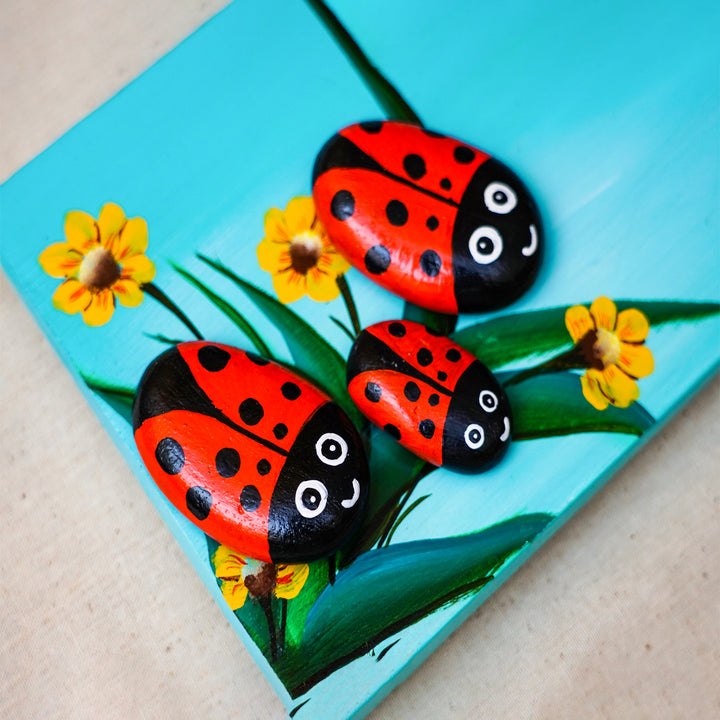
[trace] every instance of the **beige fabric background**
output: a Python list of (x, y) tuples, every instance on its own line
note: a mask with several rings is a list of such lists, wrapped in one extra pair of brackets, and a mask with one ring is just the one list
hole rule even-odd
[[(205, 589), (5, 277), (0, 272), (0, 457), (2, 462), (0, 532), (0, 718), (227, 718), (267, 720), (284, 717), (284, 708)], [(720, 384), (716, 379), (409, 679), (373, 712), (372, 719), (500, 718), (573, 719), (626, 718), (714, 720), (720, 716)], [(0, 2), (0, 180), (4, 180), (226, 4), (224, 0), (23, 0)]]

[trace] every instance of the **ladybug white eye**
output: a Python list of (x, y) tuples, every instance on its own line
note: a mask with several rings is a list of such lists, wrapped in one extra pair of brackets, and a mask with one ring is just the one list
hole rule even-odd
[(295, 495), (295, 503), (298, 511), (304, 518), (313, 518), (322, 513), (327, 505), (328, 492), (326, 486), (321, 482), (317, 480), (305, 480), (298, 485)]
[(324, 464), (332, 466), (338, 466), (344, 462), (348, 453), (348, 447), (346, 442), (340, 435), (333, 433), (324, 433), (317, 441), (315, 446), (317, 456)]
[(481, 425), (475, 424), (471, 424), (467, 426), (464, 436), (465, 441), (468, 447), (473, 450), (480, 448), (484, 442), (484, 431)]
[(498, 399), (496, 395), (492, 392), (488, 390), (485, 390), (480, 393), (479, 398), (479, 403), (482, 408), (487, 412), (492, 412), (497, 409), (498, 405)]
[(517, 195), (507, 184), (500, 182), (491, 182), (486, 188), (484, 192), (484, 200), (486, 205), (490, 211), (499, 214), (506, 214), (512, 211), (517, 205)]
[(494, 228), (490, 226), (480, 226), (472, 234), (468, 242), (469, 251), (476, 263), (484, 265), (490, 264), (499, 258), (503, 250), (503, 242), (500, 233)]

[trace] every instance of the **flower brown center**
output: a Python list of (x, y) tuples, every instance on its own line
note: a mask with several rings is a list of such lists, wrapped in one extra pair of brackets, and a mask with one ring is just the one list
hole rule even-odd
[(613, 364), (617, 364), (621, 351), (621, 347), (620, 342), (616, 334), (603, 328), (600, 328), (594, 331), (589, 331), (583, 338), (580, 343), (582, 352), (590, 367), (601, 370)]
[(78, 280), (91, 291), (98, 291), (111, 287), (119, 278), (121, 273), (121, 269), (117, 262), (109, 251), (102, 247), (96, 247), (87, 254), (82, 261), (78, 275)]
[(320, 237), (315, 233), (311, 231), (306, 231), (293, 237), (290, 244), (290, 250), (291, 266), (294, 271), (300, 274), (305, 275), (311, 269), (316, 266), (322, 254), (323, 246)]
[(271, 596), (270, 595), (277, 585), (277, 569), (275, 565), (271, 563), (264, 563), (258, 572), (254, 574), (245, 576), (244, 581), (246, 587), (251, 596), (258, 598)]

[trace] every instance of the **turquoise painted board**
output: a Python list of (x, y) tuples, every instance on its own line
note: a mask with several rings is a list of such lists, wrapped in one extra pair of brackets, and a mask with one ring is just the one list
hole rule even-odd
[[(540, 7), (520, 2), (503, 8), (458, 2), (438, 8), (407, 2), (333, 3), (338, 18), (425, 125), (481, 147), (507, 163), (525, 180), (539, 204), (546, 230), (546, 254), (537, 282), (519, 301), (497, 313), (459, 317), (453, 337), (498, 373), (514, 405), (514, 442), (501, 465), (476, 478), (428, 468), (404, 452), (385, 433), (368, 431), (373, 487), (366, 530), (330, 562), (273, 567), (268, 592), (253, 592), (247, 580), (263, 568), (211, 541), (168, 504), (139, 462), (127, 416), (135, 387), (146, 365), (171, 342), (201, 337), (274, 356), (318, 380), (364, 426), (340, 384), (353, 332), (353, 309), (362, 327), (415, 312), (355, 271), (325, 273), (303, 298), (291, 300), (290, 274), (262, 250), (262, 238), (280, 240), (273, 217), (297, 227), (310, 185), (315, 154), (336, 130), (355, 121), (388, 117), (382, 86), (370, 84), (313, 9), (298, 0), (281, 7), (236, 2), (0, 187), (2, 263), (201, 575), (295, 718), (348, 718), (363, 715), (466, 617), (718, 367), (720, 247), (718, 240), (718, 7), (710, 3), (648, 9), (614, 2), (597, 9), (559, 1)], [(104, 265), (92, 217), (104, 242), (114, 226), (123, 230)]]

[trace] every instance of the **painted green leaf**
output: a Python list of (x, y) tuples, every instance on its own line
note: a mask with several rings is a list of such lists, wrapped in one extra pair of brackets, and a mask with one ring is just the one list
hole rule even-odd
[(409, 542), (370, 551), (361, 556), (320, 595), (306, 619), (304, 635), (298, 648), (288, 648), (273, 667), (292, 695), (297, 697), (337, 669), (368, 652), (373, 647), (444, 606), (476, 591), (490, 580), (499, 566), (543, 530), (553, 518), (547, 514), (531, 514), (513, 518), (481, 531), (464, 536)]
[(111, 384), (81, 373), (83, 379), (88, 388), (98, 395), (132, 426), (133, 405), (135, 396), (135, 390), (133, 389)]
[(244, 333), (253, 344), (259, 354), (270, 359), (275, 359), (265, 342), (249, 322), (240, 312), (201, 281), (181, 267), (173, 264), (173, 268), (192, 285), (197, 289), (222, 312)]
[[(492, 370), (533, 356), (568, 349), (573, 345), (565, 326), (564, 316), (569, 305), (547, 309), (501, 316), (463, 329), (453, 334), (452, 338), (475, 355)], [(665, 301), (620, 300), (615, 302), (619, 311), (632, 307), (640, 310), (646, 315), (651, 325), (650, 338), (652, 337), (652, 327), (671, 322), (695, 321), (720, 313), (720, 303)]]
[[(640, 435), (654, 423), (653, 417), (637, 402), (626, 408), (609, 407), (603, 411), (596, 410), (583, 396), (579, 374), (564, 372), (535, 376), (505, 388), (512, 408), (513, 416), (513, 440), (524, 440), (565, 435), (583, 432), (610, 432)], [(504, 376), (500, 373), (497, 378), (502, 382)]]
[(346, 363), (334, 347), (322, 338), (305, 320), (274, 298), (238, 276), (220, 262), (212, 260), (202, 255), (198, 255), (199, 259), (237, 284), (282, 333), (298, 370), (326, 390), (331, 397), (342, 407), (359, 429), (367, 423), (350, 398), (346, 384)]

